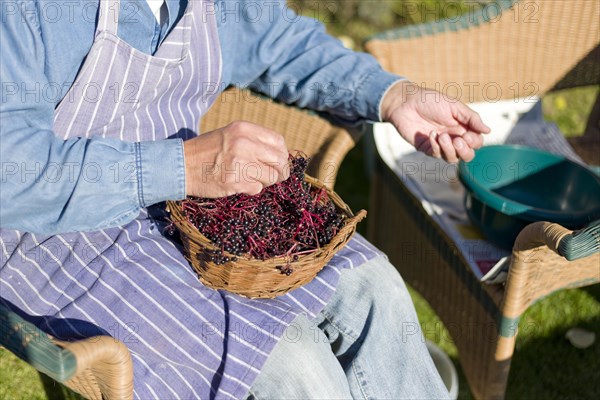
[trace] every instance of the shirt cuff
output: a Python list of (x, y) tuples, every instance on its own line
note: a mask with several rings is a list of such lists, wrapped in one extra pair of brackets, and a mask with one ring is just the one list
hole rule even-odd
[[(406, 80), (407, 79), (380, 69), (377, 69), (369, 74), (363, 81), (357, 89), (355, 99), (366, 99), (366, 113), (365, 117), (369, 120), (378, 122), (382, 122), (381, 111), (381, 104), (385, 95), (394, 84), (402, 80)], [(355, 106), (356, 109), (361, 109)]]
[(185, 169), (183, 149), (183, 141), (180, 139), (167, 139), (169, 140), (139, 142), (135, 143), (136, 168), (138, 187), (138, 198), (141, 207), (146, 207), (156, 203), (168, 200), (180, 200), (185, 198)]

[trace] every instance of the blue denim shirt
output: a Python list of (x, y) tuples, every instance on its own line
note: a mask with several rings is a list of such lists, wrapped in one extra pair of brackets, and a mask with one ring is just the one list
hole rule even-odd
[[(122, 215), (136, 215), (141, 208), (168, 199), (177, 200), (185, 197), (185, 180), (172, 177), (185, 177), (181, 140), (176, 139), (138, 144), (103, 138), (76, 138), (65, 140), (57, 138), (52, 131), (54, 110), (76, 78), (79, 69), (93, 43), (99, 0), (50, 1), (2, 0), (0, 7), (0, 68), (1, 92), (0, 115), (0, 227), (49, 234), (72, 231), (95, 230), (122, 224)], [(223, 89), (230, 84), (249, 87), (286, 102), (330, 113), (339, 122), (351, 124), (366, 120), (380, 120), (379, 108), (384, 92), (399, 78), (383, 71), (371, 56), (346, 50), (338, 40), (327, 35), (322, 25), (314, 19), (297, 16), (282, 0), (217, 0), (214, 9), (217, 18), (223, 63)], [(159, 27), (145, 0), (122, 0), (118, 36), (137, 49), (152, 55), (183, 12), (188, 0), (167, 0), (168, 20)], [(135, 179), (115, 179), (111, 166), (135, 163), (137, 159), (142, 167), (134, 171)], [(82, 170), (83, 165), (99, 167), (93, 171)]]

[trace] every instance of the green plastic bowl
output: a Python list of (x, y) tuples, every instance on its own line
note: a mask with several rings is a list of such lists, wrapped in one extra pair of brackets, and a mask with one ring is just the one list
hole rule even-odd
[(465, 205), (469, 218), (482, 232), (488, 240), (504, 248), (511, 249), (518, 234), (527, 224), (537, 221), (546, 221), (559, 223), (567, 228), (576, 229), (600, 218), (600, 178), (590, 170), (561, 156), (528, 147), (512, 145), (496, 145), (484, 147), (476, 151), (475, 158), (467, 163), (460, 161), (459, 166), (459, 177), (466, 189)]

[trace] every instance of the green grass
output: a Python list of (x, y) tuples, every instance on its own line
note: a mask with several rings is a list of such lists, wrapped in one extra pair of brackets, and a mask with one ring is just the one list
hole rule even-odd
[[(565, 338), (566, 331), (572, 327), (581, 327), (600, 334), (600, 284), (586, 288), (557, 292), (540, 301), (528, 309), (522, 319), (508, 382), (506, 399), (594, 399), (600, 397), (600, 384), (597, 379), (600, 366), (600, 341), (596, 341), (592, 347), (582, 350), (573, 347)], [(459, 370), (459, 399), (471, 399), (472, 396), (458, 362), (458, 355), (456, 349), (443, 325), (424, 299), (414, 291), (410, 291), (427, 338), (437, 343), (443, 350), (447, 352)]]
[(4, 348), (0, 348), (0, 400), (81, 400), (82, 398), (78, 395), (44, 375), (40, 375), (35, 369), (16, 357)]
[(452, 19), (466, 12), (472, 12), (495, 0), (420, 0), (416, 1), (382, 0), (288, 0), (288, 4), (296, 11), (306, 16), (318, 19), (325, 24), (331, 35), (349, 37), (355, 44), (354, 48), (359, 50), (363, 41), (368, 37), (383, 31), (407, 25), (434, 21), (444, 18)]
[(28, 365), (20, 360), (4, 349), (0, 349), (0, 399), (24, 399), (39, 400), (46, 399), (42, 384), (36, 371)]
[(600, 90), (600, 86), (592, 86), (559, 91), (548, 94), (543, 99), (542, 106), (546, 119), (555, 123), (559, 126), (566, 137), (579, 136), (583, 134), (587, 124), (588, 118), (595, 100)]

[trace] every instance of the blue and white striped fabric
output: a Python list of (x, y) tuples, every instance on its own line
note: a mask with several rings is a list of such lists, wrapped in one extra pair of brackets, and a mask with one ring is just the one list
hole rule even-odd
[[(246, 394), (272, 349), (295, 316), (301, 312), (313, 317), (322, 309), (335, 290), (342, 269), (356, 267), (380, 253), (358, 235), (307, 285), (276, 299), (251, 300), (223, 291), (214, 291), (203, 286), (184, 258), (180, 247), (164, 235), (165, 220), (157, 207), (153, 207), (125, 226), (94, 232), (44, 236), (10, 230), (0, 230), (0, 301), (46, 331), (60, 339), (73, 339), (105, 334), (118, 338), (129, 347), (134, 363), (134, 393), (137, 398), (241, 398)], [(201, 82), (219, 82), (221, 67), (217, 33), (214, 18), (201, 13), (203, 1), (190, 1), (185, 14), (153, 57), (136, 51), (116, 36), (118, 18), (112, 18), (116, 0), (102, 0), (96, 40), (70, 92), (55, 112), (55, 133), (65, 138), (86, 134), (117, 137), (128, 141), (160, 140), (176, 134), (183, 137), (195, 135), (199, 117), (209, 108), (218, 93), (207, 93)], [(80, 89), (93, 85), (105, 88), (118, 83), (122, 97), (127, 95), (130, 86), (136, 88), (136, 102), (116, 101), (110, 95), (91, 102)]]
[(20, 310), (43, 330), (59, 338), (81, 338), (101, 334), (111, 335), (123, 341), (130, 349), (134, 364), (134, 390), (137, 398), (182, 398), (243, 397), (259, 372), (273, 346), (280, 339), (284, 329), (298, 313), (305, 313), (311, 317), (319, 312), (333, 293), (342, 269), (355, 267), (378, 255), (378, 251), (357, 234), (332, 260), (311, 283), (276, 299), (248, 299), (223, 291), (214, 291), (203, 286), (182, 255), (180, 248), (160, 233), (165, 225), (145, 212), (125, 227), (108, 229), (99, 232), (69, 234), (46, 237), (12, 231), (2, 231), (2, 266), (0, 270), (0, 284), (2, 301), (11, 308)]

